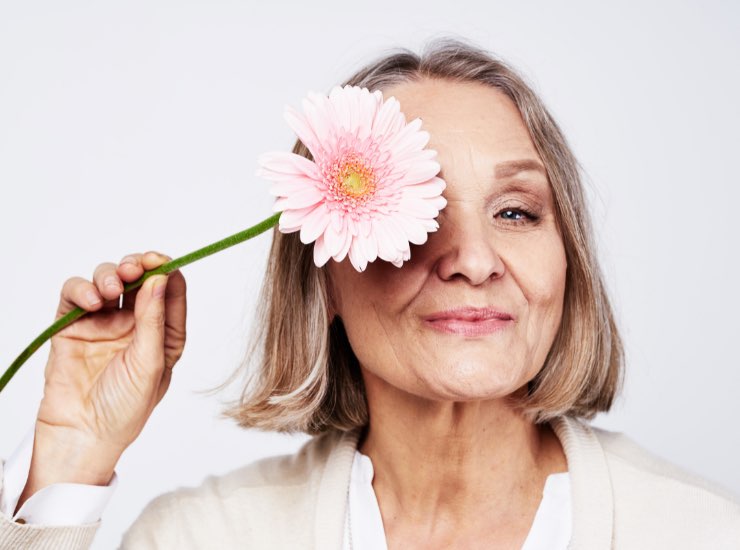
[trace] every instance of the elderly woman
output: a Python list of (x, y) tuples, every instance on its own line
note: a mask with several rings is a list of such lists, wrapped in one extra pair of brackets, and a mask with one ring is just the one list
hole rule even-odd
[[(442, 169), (447, 204), (437, 219), (439, 226), (400, 268), (378, 259), (360, 273), (345, 261), (314, 265), (312, 249), (293, 234), (274, 233), (256, 336), (249, 358), (259, 359), (240, 399), (225, 412), (242, 426), (286, 432), (301, 431), (314, 435), (295, 455), (267, 458), (222, 476), (210, 476), (198, 488), (181, 488), (153, 499), (123, 537), (122, 548), (292, 548), (343, 549), (468, 548), (532, 549), (740, 548), (740, 504), (720, 488), (648, 453), (624, 435), (592, 427), (584, 420), (610, 408), (622, 382), (623, 349), (597, 261), (577, 165), (562, 133), (539, 99), (515, 71), (486, 52), (459, 41), (439, 41), (419, 56), (405, 50), (388, 55), (359, 71), (346, 82), (397, 98), (407, 119), (421, 118)], [(64, 284), (58, 316), (77, 306), (106, 313), (82, 320), (54, 336), (29, 464), (13, 484), (19, 494), (10, 494), (7, 472), (0, 540), (3, 548), (85, 548), (94, 539), (104, 498), (92, 490), (108, 490), (116, 484), (115, 466), (123, 451), (134, 441), (166, 390), (185, 341), (185, 282), (181, 273), (151, 278), (117, 310), (121, 287), (169, 258), (149, 252), (98, 266), (92, 281), (74, 277)], [(57, 482), (77, 483), (76, 509), (87, 509), (75, 524), (54, 524), (53, 509), (40, 512), (38, 506)], [(309, 151), (299, 140), (292, 151), (310, 159)]]

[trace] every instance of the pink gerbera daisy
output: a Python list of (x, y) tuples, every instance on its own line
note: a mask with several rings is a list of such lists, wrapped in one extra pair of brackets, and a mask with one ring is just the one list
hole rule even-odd
[(428, 232), (436, 231), (439, 226), (435, 218), (448, 201), (441, 195), (446, 183), (436, 176), (440, 169), (436, 151), (425, 148), (430, 136), (422, 130), (420, 118), (407, 123), (397, 100), (393, 97), (383, 100), (382, 92), (348, 85), (334, 87), (328, 96), (310, 92), (303, 102), (303, 114), (286, 105), (285, 119), (311, 154), (314, 160), (289, 152), (270, 152), (260, 156), (257, 174), (273, 182), (269, 190), (276, 198), (273, 210), (281, 212), (278, 229), (284, 233), (300, 231), (300, 240), (306, 244), (314, 242), (313, 255), (315, 264), (321, 268), (330, 258), (341, 262), (347, 255), (353, 266), (361, 272), (378, 257), (399, 267), (410, 258), (410, 243), (419, 244), (426, 242)]

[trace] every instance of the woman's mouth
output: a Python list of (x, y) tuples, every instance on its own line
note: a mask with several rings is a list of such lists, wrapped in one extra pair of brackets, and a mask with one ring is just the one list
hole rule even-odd
[(478, 307), (466, 305), (436, 312), (423, 318), (424, 323), (433, 329), (444, 333), (475, 337), (489, 334), (501, 331), (513, 324), (515, 320), (514, 316), (499, 307)]

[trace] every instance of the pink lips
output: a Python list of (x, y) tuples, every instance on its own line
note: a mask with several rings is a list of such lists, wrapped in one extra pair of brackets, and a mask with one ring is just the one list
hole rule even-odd
[(488, 308), (461, 307), (438, 312), (423, 318), (425, 323), (432, 328), (441, 332), (467, 336), (481, 336), (502, 330), (510, 326), (514, 320), (513, 316), (505, 312)]

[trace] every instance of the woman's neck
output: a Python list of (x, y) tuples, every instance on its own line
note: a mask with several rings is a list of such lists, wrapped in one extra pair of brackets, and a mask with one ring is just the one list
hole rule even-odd
[(479, 524), (491, 530), (498, 522), (516, 530), (511, 521), (519, 520), (519, 531), (527, 532), (540, 501), (545, 480), (550, 473), (567, 471), (565, 456), (557, 438), (548, 425), (535, 425), (527, 421), (504, 399), (463, 402), (450, 402), (426, 400), (387, 386), (379, 392), (368, 391), (370, 423), (358, 446), (359, 450), (371, 458), (375, 473), (373, 485), (380, 506), (386, 532), (398, 521), (431, 532), (444, 524), (459, 531)]

